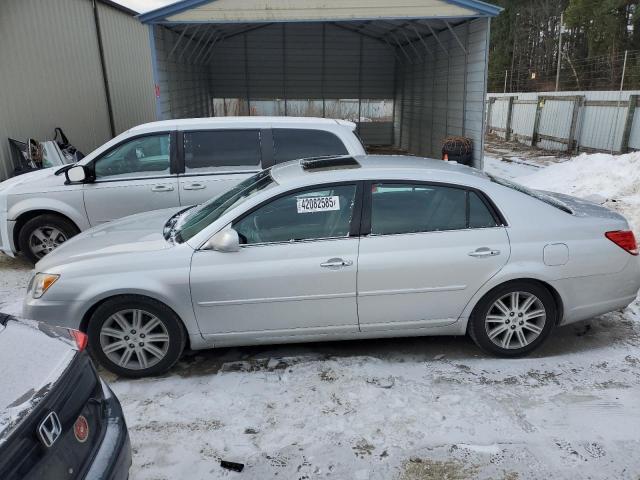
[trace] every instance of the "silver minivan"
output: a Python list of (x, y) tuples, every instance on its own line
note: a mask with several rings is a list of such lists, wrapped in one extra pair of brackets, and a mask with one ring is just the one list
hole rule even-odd
[(35, 262), (77, 233), (107, 221), (150, 210), (198, 204), (217, 196), (258, 171), (292, 159), (332, 155), (364, 155), (363, 146), (354, 132), (356, 125), (349, 121), (314, 118), (276, 117), (224, 117), (215, 118), (167, 120), (137, 126), (118, 136), (88, 155), (77, 164), (36, 171), (0, 183), (0, 251), (12, 256), (19, 252)]

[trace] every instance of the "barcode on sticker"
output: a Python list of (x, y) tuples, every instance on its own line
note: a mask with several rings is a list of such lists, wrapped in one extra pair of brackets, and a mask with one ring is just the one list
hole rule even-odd
[(339, 200), (339, 196), (324, 196), (320, 197), (297, 198), (297, 213), (309, 213), (329, 211), (335, 211), (340, 209)]

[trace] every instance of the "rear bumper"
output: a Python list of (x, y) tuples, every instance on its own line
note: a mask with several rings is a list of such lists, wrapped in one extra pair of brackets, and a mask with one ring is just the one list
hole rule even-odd
[(106, 431), (101, 444), (86, 475), (85, 480), (126, 480), (129, 476), (129, 471), (132, 461), (130, 441), (126, 424), (120, 403), (106, 383), (101, 381), (105, 396), (106, 426)]
[(564, 279), (550, 283), (558, 292), (563, 300), (564, 316), (559, 325), (566, 325), (617, 310), (625, 308), (637, 298), (640, 287), (640, 257), (632, 257), (626, 266), (622, 271), (612, 274)]

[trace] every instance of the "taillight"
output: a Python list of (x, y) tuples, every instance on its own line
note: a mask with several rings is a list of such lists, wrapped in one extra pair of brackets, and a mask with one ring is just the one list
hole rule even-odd
[(636, 240), (633, 231), (611, 231), (604, 233), (606, 237), (620, 247), (625, 250), (629, 253), (633, 255), (638, 255), (638, 248)]
[(82, 351), (86, 348), (88, 340), (88, 338), (86, 334), (77, 330), (72, 329), (68, 329), (71, 336), (75, 341), (78, 351)]

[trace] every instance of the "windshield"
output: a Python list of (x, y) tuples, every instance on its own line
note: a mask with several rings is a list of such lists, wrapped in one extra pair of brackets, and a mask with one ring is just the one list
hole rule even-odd
[(572, 215), (573, 212), (566, 204), (555, 198), (540, 191), (527, 188), (519, 184), (487, 173), (487, 176), (495, 183), (512, 189), (530, 196), (561, 210)]
[(233, 208), (241, 204), (259, 192), (275, 185), (275, 182), (271, 176), (269, 170), (265, 170), (243, 181), (230, 190), (215, 198), (197, 207), (192, 209), (176, 222), (174, 236), (176, 243), (182, 243), (188, 240)]

